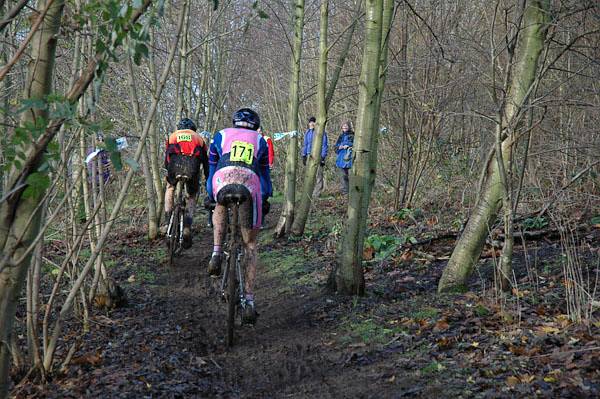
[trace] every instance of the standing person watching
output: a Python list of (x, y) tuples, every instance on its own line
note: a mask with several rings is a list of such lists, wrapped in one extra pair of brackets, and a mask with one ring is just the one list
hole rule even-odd
[[(327, 134), (324, 130), (323, 134), (323, 138), (321, 150), (321, 156), (319, 165), (317, 171), (316, 179), (312, 198), (318, 198), (324, 187), (324, 183), (323, 170), (325, 165), (325, 161), (328, 151), (328, 143)], [(304, 135), (304, 140), (302, 150), (303, 165), (306, 166), (307, 158), (311, 153), (313, 140), (315, 131), (316, 119), (315, 117), (310, 117), (308, 121), (308, 128)]]
[(335, 145), (335, 151), (337, 155), (336, 162), (336, 166), (340, 169), (341, 183), (341, 192), (344, 194), (348, 194), (349, 188), (349, 171), (352, 166), (353, 158), (353, 147), (354, 133), (351, 127), (351, 122), (344, 122), (341, 127), (342, 131), (341, 135), (338, 138)]
[[(233, 128), (226, 128), (216, 134), (211, 145), (209, 155), (210, 172), (207, 184), (208, 200), (214, 203), (220, 191), (230, 185), (244, 185), (251, 194), (251, 201), (244, 202), (240, 207), (241, 232), (246, 252), (247, 266), (245, 283), (246, 301), (242, 316), (244, 323), (255, 324), (257, 315), (255, 308), (253, 287), (256, 275), (257, 255), (257, 238), (262, 222), (263, 215), (269, 212), (268, 198), (272, 195), (267, 142), (257, 131), (260, 126), (260, 118), (256, 112), (248, 108), (242, 108), (233, 114)], [(213, 212), (214, 238), (213, 253), (207, 268), (210, 275), (220, 275), (223, 252), (222, 248), (227, 226), (227, 208), (217, 203)]]
[(185, 174), (190, 177), (186, 184), (186, 210), (184, 219), (183, 238), (182, 246), (187, 249), (192, 245), (191, 227), (193, 219), (193, 213), (195, 209), (195, 197), (199, 189), (200, 178), (199, 173), (200, 164), (202, 165), (205, 179), (208, 177), (209, 170), (206, 144), (202, 138), (196, 131), (196, 126), (192, 120), (188, 118), (182, 118), (177, 125), (177, 130), (168, 137), (166, 145), (165, 158), (165, 167), (168, 171), (167, 178), (167, 185), (165, 193), (165, 221), (168, 226), (173, 206), (173, 199), (177, 175)]

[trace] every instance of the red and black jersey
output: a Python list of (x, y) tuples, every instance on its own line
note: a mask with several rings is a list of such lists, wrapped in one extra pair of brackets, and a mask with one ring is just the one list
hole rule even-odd
[(203, 167), (205, 178), (208, 176), (208, 148), (203, 139), (199, 134), (192, 130), (176, 130), (175, 132), (171, 133), (166, 142), (165, 161), (165, 167), (167, 167), (170, 160), (170, 156), (174, 154), (180, 154), (188, 156), (193, 156), (199, 158)]

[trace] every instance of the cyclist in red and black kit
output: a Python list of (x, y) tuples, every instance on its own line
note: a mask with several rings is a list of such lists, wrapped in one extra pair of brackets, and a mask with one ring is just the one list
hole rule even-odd
[(165, 161), (165, 167), (168, 171), (167, 180), (167, 185), (165, 195), (165, 220), (168, 225), (173, 206), (173, 197), (178, 175), (187, 175), (189, 179), (186, 184), (187, 199), (186, 200), (186, 210), (184, 219), (183, 240), (183, 248), (190, 248), (192, 244), (191, 229), (193, 218), (193, 214), (195, 207), (195, 198), (199, 189), (200, 179), (199, 173), (200, 165), (202, 165), (205, 179), (207, 179), (209, 171), (207, 149), (207, 145), (200, 135), (196, 131), (196, 126), (192, 120), (188, 118), (183, 118), (178, 122), (176, 131), (170, 134), (166, 142)]

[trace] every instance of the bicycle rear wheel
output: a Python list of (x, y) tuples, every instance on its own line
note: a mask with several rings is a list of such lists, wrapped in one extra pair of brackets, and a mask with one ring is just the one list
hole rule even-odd
[(183, 186), (182, 182), (178, 180), (174, 195), (174, 202), (175, 202), (168, 231), (169, 235), (168, 239), (169, 263), (169, 267), (172, 267), (174, 263), (174, 259), (180, 247), (181, 225), (180, 221), (182, 217), (183, 210), (181, 204), (182, 204)]
[(239, 300), (237, 276), (237, 269), (238, 255), (241, 249), (239, 240), (241, 238), (238, 231), (238, 207), (236, 204), (232, 209), (231, 232), (231, 243), (228, 262), (227, 273), (228, 271), (227, 282), (227, 296), (228, 302), (227, 313), (227, 344), (229, 347), (233, 346), (234, 338), (235, 316), (237, 305)]
[(170, 225), (170, 229), (169, 244), (168, 248), (169, 252), (169, 266), (172, 267), (174, 263), (175, 254), (176, 254), (179, 243), (178, 244), (179, 230), (179, 223), (180, 211), (179, 206), (176, 205), (173, 210), (172, 217), (172, 221)]

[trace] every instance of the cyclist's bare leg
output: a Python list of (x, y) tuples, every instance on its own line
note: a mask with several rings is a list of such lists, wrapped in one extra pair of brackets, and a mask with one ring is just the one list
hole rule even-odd
[(254, 229), (242, 228), (242, 235), (243, 239), (246, 249), (246, 269), (245, 290), (247, 295), (253, 296), (253, 289), (256, 275), (257, 261), (257, 238), (259, 229)]
[(213, 242), (215, 247), (222, 247), (226, 232), (226, 221), (227, 209), (224, 205), (217, 204), (214, 209), (212, 218), (213, 224)]
[(175, 186), (171, 185), (167, 180), (167, 183), (165, 193), (165, 200), (164, 209), (165, 213), (169, 213), (171, 212), (173, 208), (174, 196)]
[(166, 234), (168, 227), (169, 222), (170, 224), (170, 216), (173, 209), (174, 201), (174, 196), (175, 186), (172, 185), (167, 181), (165, 192), (164, 201), (164, 215), (165, 213), (164, 221), (164, 225), (161, 226), (161, 232)]
[(208, 269), (209, 274), (215, 276), (219, 275), (221, 270), (221, 264), (223, 257), (222, 253), (223, 249), (222, 247), (226, 232), (226, 222), (227, 210), (224, 206), (217, 204), (213, 212), (212, 221), (213, 219), (213, 242), (214, 244), (211, 259), (209, 262)]
[(193, 214), (196, 206), (196, 200), (195, 196), (187, 196), (186, 201), (186, 205), (185, 222), (191, 226), (193, 218)]

